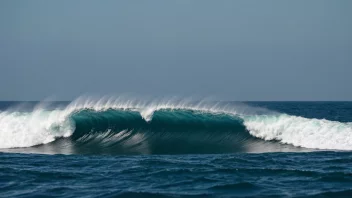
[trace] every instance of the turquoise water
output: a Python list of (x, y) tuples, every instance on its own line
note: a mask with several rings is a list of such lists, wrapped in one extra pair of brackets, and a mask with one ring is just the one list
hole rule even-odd
[(352, 196), (352, 125), (352, 102), (257, 102), (245, 103), (223, 102), (219, 103), (207, 102), (140, 103), (136, 102), (123, 103), (119, 101), (94, 103), (68, 102), (45, 105), (37, 102), (24, 104), (15, 102), (0, 102), (0, 196), (5, 197), (171, 197), (346, 197)]

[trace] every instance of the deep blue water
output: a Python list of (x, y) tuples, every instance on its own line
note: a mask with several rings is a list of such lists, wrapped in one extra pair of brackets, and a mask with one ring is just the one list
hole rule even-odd
[(196, 104), (168, 106), (154, 110), (152, 114), (142, 113), (152, 104), (148, 104), (137, 110), (105, 103), (105, 108), (96, 109), (102, 104), (74, 107), (69, 112), (70, 103), (58, 103), (37, 107), (38, 103), (0, 102), (0, 197), (352, 197), (352, 102), (262, 102), (211, 104), (201, 106)]

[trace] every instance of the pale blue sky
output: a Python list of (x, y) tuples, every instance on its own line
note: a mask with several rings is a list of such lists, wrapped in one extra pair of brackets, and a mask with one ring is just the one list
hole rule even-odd
[(59, 100), (70, 100), (82, 94), (113, 94), (132, 93), (157, 97), (166, 95), (181, 96), (210, 96), (225, 100), (352, 100), (352, 0), (275, 0), (211, 1), (205, 0), (143, 1), (139, 0), (111, 1), (66, 0), (60, 1), (35, 0), (27, 1), (0, 0), (0, 100), (40, 100), (53, 95)]

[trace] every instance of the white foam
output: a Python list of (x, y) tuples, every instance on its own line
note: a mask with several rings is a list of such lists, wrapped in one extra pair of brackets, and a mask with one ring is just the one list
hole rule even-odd
[(251, 135), (266, 140), (276, 140), (286, 144), (308, 148), (343, 150), (352, 150), (352, 123), (343, 123), (335, 121), (331, 121), (322, 119), (310, 119), (296, 116), (292, 116), (284, 114), (272, 115), (251, 116), (244, 118), (244, 123)]
[(60, 116), (60, 111), (51, 111), (49, 112), (40, 110), (36, 110), (30, 113), (10, 112), (4, 112), (0, 113), (0, 148), (9, 148), (24, 147), (28, 147), (41, 144), (45, 144), (53, 141), (59, 137), (68, 137), (73, 133), (74, 129), (74, 125), (67, 119)]
[(142, 118), (148, 122), (152, 120), (153, 115), (155, 111), (155, 109), (153, 108), (144, 108), (146, 109), (142, 109), (140, 112), (140, 116), (141, 114)]

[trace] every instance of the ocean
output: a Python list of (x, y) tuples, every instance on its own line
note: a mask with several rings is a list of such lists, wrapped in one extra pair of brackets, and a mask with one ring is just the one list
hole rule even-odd
[(141, 100), (115, 97), (98, 99), (80, 98), (71, 102), (0, 102), (0, 197), (167, 197), (352, 197), (352, 102), (239, 102), (178, 99)]

